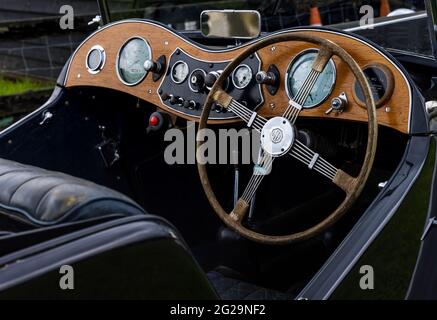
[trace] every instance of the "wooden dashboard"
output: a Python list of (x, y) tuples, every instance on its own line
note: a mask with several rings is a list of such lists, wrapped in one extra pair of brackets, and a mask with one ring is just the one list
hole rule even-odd
[[(179, 49), (188, 55), (202, 61), (206, 61), (210, 64), (228, 62), (245, 49), (247, 45), (225, 50), (210, 50), (199, 46), (163, 26), (152, 22), (135, 20), (116, 23), (100, 29), (84, 41), (75, 52), (70, 62), (65, 80), (64, 87), (94, 86), (112, 89), (127, 93), (149, 102), (168, 112), (190, 120), (200, 120), (197, 116), (180, 112), (164, 103), (159, 93), (162, 84), (171, 67), (169, 63), (173, 54)], [(382, 99), (377, 110), (378, 123), (408, 134), (411, 103), (411, 90), (410, 85), (400, 69), (387, 57), (381, 52), (367, 43), (352, 36), (342, 34), (334, 31), (304, 29), (291, 32), (303, 32), (328, 39), (345, 49), (357, 62), (363, 68), (372, 65), (379, 65), (390, 74), (389, 94)], [(302, 110), (301, 117), (328, 118), (367, 122), (367, 114), (356, 95), (354, 87), (355, 80), (353, 75), (344, 63), (334, 55), (333, 59), (336, 70), (336, 79), (329, 97), (316, 107)], [(267, 118), (282, 115), (288, 105), (289, 98), (287, 94), (285, 79), (289, 64), (298, 54), (307, 49), (314, 48), (312, 44), (300, 42), (285, 42), (269, 46), (257, 52), (260, 63), (260, 69), (266, 71), (269, 66), (273, 64), (279, 69), (280, 77), (277, 93), (272, 96), (265, 85), (260, 85), (263, 94), (256, 112)], [(164, 73), (158, 81), (153, 81), (151, 72), (136, 85), (126, 85), (120, 79), (117, 73), (117, 62), (120, 49), (131, 37), (140, 37), (146, 40), (151, 48), (153, 60), (165, 55), (166, 61)], [(105, 63), (98, 73), (90, 73), (86, 63), (90, 50), (97, 45), (105, 50)], [(344, 112), (338, 114), (334, 112), (328, 114), (324, 113), (330, 108), (332, 98), (337, 97), (345, 92), (348, 103)], [(211, 120), (212, 123), (222, 123), (239, 120), (233, 118)]]

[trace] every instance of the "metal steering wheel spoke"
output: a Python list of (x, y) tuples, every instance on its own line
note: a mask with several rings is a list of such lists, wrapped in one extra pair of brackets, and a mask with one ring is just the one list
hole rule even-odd
[(230, 214), (231, 219), (235, 221), (240, 223), (244, 218), (249, 210), (250, 204), (265, 176), (269, 174), (271, 170), (274, 158), (267, 153), (263, 151), (254, 167), (252, 175), (247, 185), (245, 190), (240, 198), (237, 202), (234, 208)]
[(327, 46), (322, 46), (319, 51), (319, 52), (314, 61), (311, 70), (303, 83), (296, 96), (290, 100), (287, 108), (283, 115), (283, 117), (289, 120), (291, 124), (294, 124), (297, 118), (302, 110), (305, 103), (307, 99), (318, 79), (320, 75), (331, 58), (333, 54), (331, 50)]
[(246, 122), (248, 128), (253, 128), (259, 132), (261, 132), (264, 126), (268, 119), (266, 119), (237, 101), (224, 91), (219, 88), (214, 95), (214, 100), (224, 108), (233, 113)]
[(317, 153), (313, 151), (300, 141), (296, 140), (294, 144), (289, 153), (292, 157), (307, 165), (310, 170), (314, 170), (316, 171), (330, 180), (342, 189), (348, 194), (353, 186), (355, 179), (343, 171), (337, 168), (322, 157)]

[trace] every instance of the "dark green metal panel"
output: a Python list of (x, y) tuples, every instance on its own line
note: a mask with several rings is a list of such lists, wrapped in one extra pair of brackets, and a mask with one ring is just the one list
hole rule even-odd
[[(332, 295), (330, 299), (404, 299), (408, 289), (420, 248), (420, 240), (423, 230), (429, 205), (435, 159), (436, 145), (435, 138), (431, 138), (431, 142), (426, 162), (419, 177), (391, 220), (369, 247)], [(373, 267), (374, 273), (374, 290), (364, 290), (359, 287), (360, 280), (363, 275), (359, 272), (362, 265), (369, 265)]]

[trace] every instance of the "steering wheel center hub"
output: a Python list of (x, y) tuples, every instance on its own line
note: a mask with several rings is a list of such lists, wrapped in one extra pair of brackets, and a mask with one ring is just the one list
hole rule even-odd
[(293, 144), (296, 136), (294, 126), (290, 123), (288, 119), (281, 117), (276, 117), (271, 119), (266, 123), (261, 132), (261, 145), (264, 151), (271, 155), (273, 157), (277, 157), (281, 156), (285, 154), (289, 151)]

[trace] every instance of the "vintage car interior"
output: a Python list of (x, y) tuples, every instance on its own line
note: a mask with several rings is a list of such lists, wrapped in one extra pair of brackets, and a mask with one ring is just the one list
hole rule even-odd
[[(0, 136), (0, 243), (19, 237), (23, 251), (31, 236), (42, 242), (59, 236), (67, 237), (67, 230), (82, 230), (88, 238), (101, 234), (100, 242), (116, 240), (104, 226), (130, 220), (146, 227), (142, 239), (148, 249), (138, 252), (138, 272), (152, 272), (155, 289), (172, 286), (187, 296), (244, 299), (267, 298), (294, 299), (329, 258), (395, 173), (404, 156), (411, 137), (427, 132), (423, 93), (428, 89), (426, 81), (416, 82), (414, 70), (427, 68), (422, 64), (396, 58), (382, 47), (355, 33), (327, 27), (300, 27), (236, 39), (225, 36), (220, 28), (214, 28), (214, 18), (223, 23), (232, 12), (217, 11), (201, 14), (211, 36), (192, 39), (188, 33), (179, 32), (159, 22), (141, 19), (128, 19), (104, 25), (86, 39), (74, 52), (61, 74), (51, 99), (40, 109), (2, 132)], [(188, 142), (194, 125), (198, 129), (247, 129), (258, 132), (261, 148), (257, 163), (206, 164), (193, 157), (207, 143), (198, 137), (197, 146)], [(174, 141), (164, 137), (170, 128), (184, 131), (183, 159), (181, 163), (168, 164), (164, 157), (166, 150)], [(11, 247), (1, 245), (0, 265), (14, 261)], [(228, 150), (227, 158), (242, 157), (234, 150)], [(136, 235), (136, 229), (125, 229), (125, 235)], [(149, 284), (139, 282), (137, 290)]]

